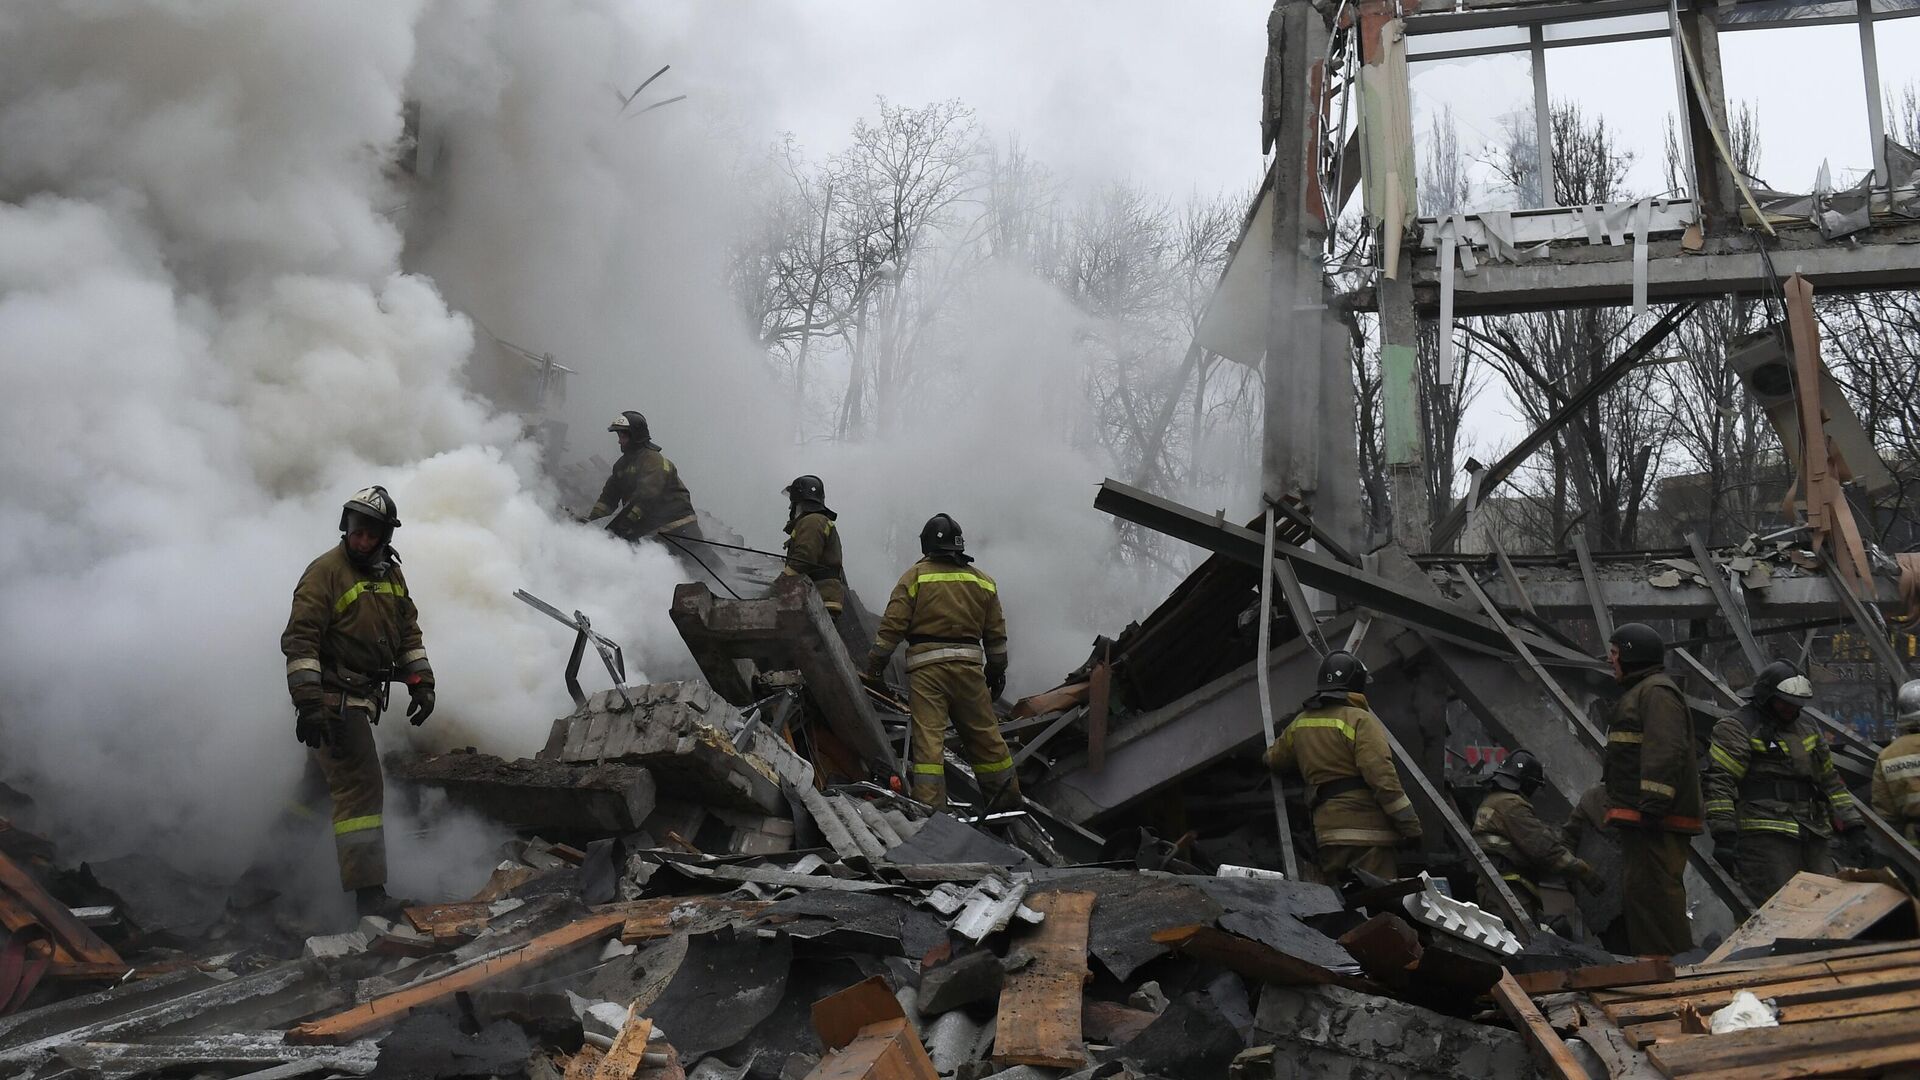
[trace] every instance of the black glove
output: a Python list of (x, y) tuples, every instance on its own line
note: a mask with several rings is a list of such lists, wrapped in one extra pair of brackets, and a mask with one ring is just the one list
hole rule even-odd
[(1737, 861), (1738, 833), (1729, 831), (1715, 834), (1712, 857), (1728, 874), (1737, 877)]
[(997, 700), (1003, 695), (1006, 685), (1007, 667), (1004, 662), (988, 664), (985, 671), (985, 680), (991, 698)]
[(891, 654), (883, 654), (875, 653), (870, 655), (860, 676), (861, 680), (865, 685), (878, 689), (884, 689), (884, 683), (886, 670), (891, 659)]
[(434, 685), (426, 681), (409, 685), (410, 703), (407, 711), (407, 715), (412, 725), (417, 727), (423, 724), (433, 712), (436, 701)]
[(322, 708), (302, 708), (297, 715), (296, 724), (296, 737), (300, 742), (309, 747), (317, 749), (332, 746), (334, 740), (331, 719)]
[(1595, 895), (1603, 894), (1608, 886), (1606, 880), (1589, 862), (1577, 858), (1569, 869), (1570, 875), (1577, 879), (1588, 892)]

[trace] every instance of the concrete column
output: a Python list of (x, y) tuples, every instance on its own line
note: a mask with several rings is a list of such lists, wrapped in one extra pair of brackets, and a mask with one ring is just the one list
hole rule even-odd
[(1270, 108), (1274, 111), (1275, 195), (1265, 387), (1263, 490), (1270, 497), (1298, 495), (1328, 532), (1344, 544), (1359, 546), (1360, 492), (1353, 422), (1355, 406), (1346, 348), (1330, 319), (1322, 272), (1327, 227), (1320, 204), (1315, 155), (1320, 126), (1318, 94), (1329, 37), (1324, 17), (1306, 0), (1279, 0), (1270, 18)]
[[(1687, 118), (1685, 134), (1694, 170), (1696, 201), (1702, 216), (1704, 234), (1711, 236), (1728, 235), (1742, 231), (1739, 211), (1742, 204), (1733, 174), (1719, 152), (1712, 128), (1730, 137), (1717, 29), (1718, 9), (1723, 1), (1730, 7), (1730, 0), (1705, 0), (1680, 11), (1675, 49), (1686, 48), (1698, 67), (1680, 63), (1680, 94)], [(1712, 113), (1702, 111), (1702, 98)]]

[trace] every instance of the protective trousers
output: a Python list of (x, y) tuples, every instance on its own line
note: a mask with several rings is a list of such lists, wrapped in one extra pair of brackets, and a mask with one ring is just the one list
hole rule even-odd
[(1399, 878), (1395, 848), (1382, 845), (1321, 844), (1317, 852), (1317, 863), (1324, 878), (1330, 883), (1339, 883), (1351, 869), (1361, 869), (1387, 880)]
[(1827, 838), (1804, 834), (1799, 836), (1749, 830), (1740, 835), (1735, 856), (1736, 873), (1742, 887), (1756, 904), (1764, 902), (1802, 870), (1829, 876), (1838, 872)]
[(913, 668), (909, 673), (911, 720), (912, 797), (933, 807), (946, 805), (944, 742), (949, 717), (954, 722), (966, 757), (973, 767), (987, 810), (1011, 809), (1020, 805), (1020, 792), (1011, 757), (998, 726), (981, 667), (972, 661), (945, 661)]
[(341, 722), (344, 739), (338, 748), (321, 747), (309, 750), (310, 761), (322, 771), (332, 803), (332, 823), (342, 887), (346, 891), (385, 884), (387, 877), (383, 822), (383, 779), (372, 729), (367, 713), (357, 709), (347, 709)]
[(1637, 955), (1675, 955), (1693, 947), (1687, 912), (1684, 873), (1691, 837), (1682, 833), (1640, 828), (1621, 828), (1623, 909), (1629, 947)]

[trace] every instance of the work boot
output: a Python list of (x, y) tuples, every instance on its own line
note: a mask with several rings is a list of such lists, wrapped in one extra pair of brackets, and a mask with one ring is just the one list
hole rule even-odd
[(389, 895), (382, 884), (355, 889), (356, 914), (362, 917), (372, 915), (392, 921), (400, 919), (406, 907), (411, 906), (411, 902)]
[(983, 780), (980, 785), (982, 789), (982, 798), (985, 812), (992, 813), (1017, 810), (1022, 807), (1023, 801), (1018, 779), (1008, 769), (1005, 781), (997, 784)]
[(912, 798), (936, 810), (947, 808), (948, 802), (944, 783), (936, 780), (927, 780), (916, 778), (911, 785), (910, 793)]

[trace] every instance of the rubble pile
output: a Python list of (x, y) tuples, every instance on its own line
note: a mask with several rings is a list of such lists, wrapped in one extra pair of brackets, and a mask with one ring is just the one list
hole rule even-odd
[[(1913, 932), (1911, 896), (1885, 882), (1813, 882), (1760, 913), (1731, 945), (1747, 951), (1694, 969), (1623, 959), (1537, 931), (1525, 948), (1503, 924), (1426, 876), (1336, 889), (1249, 867), (1172, 865), (1151, 842), (1134, 858), (1094, 864), (1065, 857), (1044, 819), (1023, 811), (972, 820), (922, 805), (873, 783), (825, 784), (781, 735), (695, 684), (663, 684), (601, 693), (558, 723), (538, 757), (512, 762), (470, 752), (390, 762), (394, 775), (536, 835), (513, 842), (478, 895), (291, 941), (229, 914), (197, 940), (138, 932), (122, 904), (77, 913), (66, 905), (78, 875), (49, 873), (55, 852), (20, 830), (0, 831), (0, 918), (10, 932), (0, 976), (0, 1076), (126, 1078), (151, 1075), (618, 1078), (1039, 1077), (1521, 1077), (1574, 1062), (1575, 1076), (1682, 1074), (1713, 1058), (1684, 1040), (1730, 1038), (1754, 1061), (1763, 1030), (1695, 1037), (1687, 1019), (1751, 982), (1777, 983), (1780, 1022), (1830, 1049), (1841, 1031), (1869, 1040), (1853, 1059), (1886, 1061), (1906, 1052), (1894, 1032), (1910, 997), (1888, 992), (1911, 981), (1916, 942), (1851, 946), (1841, 958), (1767, 956), (1784, 934), (1826, 939)], [(1817, 964), (1852, 976), (1877, 1018), (1865, 1026), (1803, 983)]]

